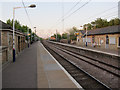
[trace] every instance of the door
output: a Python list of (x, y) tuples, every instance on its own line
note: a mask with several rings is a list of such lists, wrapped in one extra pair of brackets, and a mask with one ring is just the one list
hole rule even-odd
[(120, 48), (120, 38), (119, 36), (118, 45)]
[(18, 36), (18, 52), (20, 52), (20, 36)]
[(107, 34), (106, 39), (106, 47), (104, 48), (108, 48), (109, 44), (109, 38)]

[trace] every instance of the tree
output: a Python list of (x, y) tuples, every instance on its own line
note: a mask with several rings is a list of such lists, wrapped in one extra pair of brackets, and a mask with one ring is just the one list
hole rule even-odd
[(83, 26), (84, 30), (86, 29), (85, 26), (88, 26), (88, 30), (90, 30), (94, 28), (94, 29), (97, 28), (101, 28), (109, 26), (118, 25), (120, 25), (120, 19), (118, 18), (112, 19), (109, 21), (106, 20), (108, 19), (97, 18), (96, 20), (91, 22), (92, 23), (85, 24), (83, 25), (84, 27)]
[(96, 25), (95, 21), (92, 21), (91, 24), (91, 29), (96, 29)]
[[(29, 33), (31, 33), (31, 29), (26, 25), (25, 27), (25, 25), (21, 25), (19, 21), (17, 20), (15, 20), (15, 29), (19, 30), (23, 32), (27, 33), (27, 32), (29, 28)], [(13, 26), (13, 20), (8, 19), (7, 21), (7, 25), (8, 23), (12, 28)]]
[(89, 22), (87, 25), (86, 23), (83, 27), (85, 31), (86, 30), (86, 26), (87, 26), (87, 30), (91, 30), (92, 28), (92, 26)]
[(70, 40), (76, 40), (77, 37), (76, 37), (74, 33), (78, 31), (76, 27), (74, 27), (68, 30), (68, 31), (70, 35)]
[(94, 22), (96, 21), (92, 21), (91, 23), (92, 25), (97, 23)]
[[(15, 29), (21, 30), (21, 25), (19, 21), (15, 20)], [(13, 26), (13, 18), (12, 20), (8, 19), (7, 21), (7, 25), (8, 23), (12, 28)]]
[(32, 33), (32, 41), (36, 40), (35, 39), (34, 36), (35, 38), (35, 33)]
[(115, 18), (114, 21), (114, 25), (120, 25), (120, 19), (119, 18)]
[[(21, 25), (19, 21), (17, 20), (15, 20), (15, 29), (20, 30), (20, 31), (25, 33), (28, 34), (27, 31), (28, 33), (28, 29), (30, 34), (31, 32), (33, 36), (34, 35), (36, 34), (32, 33), (32, 30), (26, 25)], [(13, 20), (8, 19), (7, 22), (7, 24), (11, 26), (12, 28), (13, 26)], [(27, 41), (28, 40), (28, 36), (26, 36)], [(32, 35), (29, 35), (29, 39), (31, 36)], [(34, 41), (34, 36), (33, 39)]]
[(95, 21), (97, 29), (98, 28), (102, 28), (104, 25), (103, 19), (99, 18), (96, 20)]
[(21, 27), (22, 31), (23, 32), (27, 33), (28, 31), (28, 27), (24, 25)]
[(76, 29), (75, 25), (72, 29), (75, 31), (77, 31), (77, 27)]
[(62, 35), (62, 39), (67, 39), (67, 37), (68, 33), (63, 33)]
[(107, 19), (103, 19), (103, 27), (105, 27), (109, 26), (109, 21), (108, 23)]
[(114, 24), (114, 19), (111, 19), (109, 22), (109, 26), (113, 26)]
[(58, 39), (56, 40), (59, 41), (61, 40), (61, 36), (58, 32), (57, 34), (57, 38), (56, 35), (55, 33), (53, 36), (54, 37)]
[[(15, 29), (21, 30), (19, 29), (21, 29), (21, 25), (20, 25), (19, 21), (15, 20)], [(13, 21), (12, 22), (13, 24)]]
[(32, 33), (32, 31), (29, 27), (29, 33)]
[(109, 22), (109, 26), (118, 25), (120, 25), (120, 19), (118, 18), (114, 18), (116, 19), (111, 19)]
[(12, 26), (12, 23), (10, 19), (8, 19), (6, 23), (11, 26)]

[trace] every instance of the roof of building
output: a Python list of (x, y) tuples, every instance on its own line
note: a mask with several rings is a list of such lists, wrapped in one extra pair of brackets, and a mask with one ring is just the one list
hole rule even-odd
[[(92, 30), (88, 30), (87, 36), (88, 35), (97, 35), (110, 34), (115, 34), (120, 33), (120, 25), (116, 25), (114, 26), (110, 26), (102, 28), (100, 28)], [(80, 30), (80, 31), (84, 36), (86, 31), (86, 30)]]
[[(3, 32), (5, 30), (7, 29), (10, 30), (8, 29), (13, 30), (13, 28), (9, 25), (0, 20), (0, 30), (1, 28)], [(15, 31), (21, 33), (26, 34), (22, 32), (22, 31), (15, 29)]]
[(13, 28), (9, 25), (0, 20), (0, 29), (11, 29)]

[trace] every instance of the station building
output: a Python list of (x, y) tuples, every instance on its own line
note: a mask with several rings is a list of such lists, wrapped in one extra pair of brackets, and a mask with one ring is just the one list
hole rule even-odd
[[(12, 61), (13, 55), (13, 30), (11, 26), (5, 23), (0, 20), (0, 51), (2, 54), (2, 63), (4, 63), (8, 61)], [(16, 56), (25, 48), (26, 48), (27, 45), (25, 41), (26, 38), (25, 37), (26, 35), (22, 32), (19, 31), (21, 30), (15, 30), (15, 44)]]
[(86, 34), (86, 30), (81, 30), (79, 31), (79, 35), (77, 37), (77, 44), (81, 46), (85, 45), (86, 40), (87, 38), (87, 42), (88, 46), (93, 47), (93, 45), (94, 45), (99, 48), (105, 49), (109, 49), (116, 50), (120, 48), (120, 25), (115, 25), (117, 26), (110, 26), (102, 28), (100, 28), (92, 30), (87, 30), (87, 36)]

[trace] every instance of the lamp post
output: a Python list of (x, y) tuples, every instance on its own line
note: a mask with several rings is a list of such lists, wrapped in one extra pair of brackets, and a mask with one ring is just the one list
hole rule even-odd
[(35, 31), (35, 35), (36, 33), (36, 27), (34, 27)]
[(33, 4), (32, 5), (25, 7), (14, 7), (13, 10), (13, 62), (15, 62), (15, 37), (14, 39), (15, 33), (15, 21), (14, 23), (15, 15), (15, 9), (24, 8), (33, 8), (37, 6)]
[(96, 24), (92, 24), (92, 25), (94, 28), (95, 30), (96, 28)]
[(34, 41), (35, 41), (36, 33), (36, 27), (34, 27), (35, 31), (34, 37)]
[(87, 46), (87, 32), (88, 26), (86, 26), (86, 48)]
[[(85, 36), (86, 34), (86, 39), (85, 44), (87, 48), (87, 34), (88, 26), (85, 26), (86, 31)], [(80, 27), (82, 27), (81, 25)]]
[(27, 31), (27, 32), (28, 44), (28, 49), (29, 47), (29, 27)]

